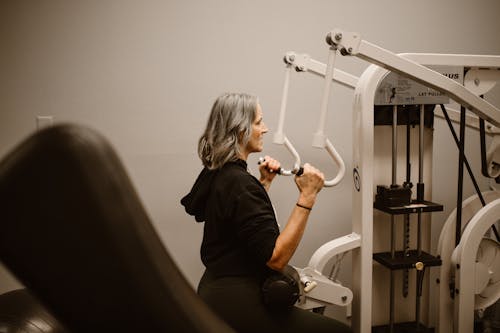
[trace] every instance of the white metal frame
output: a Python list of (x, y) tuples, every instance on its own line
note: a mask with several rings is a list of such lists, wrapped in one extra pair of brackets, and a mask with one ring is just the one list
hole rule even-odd
[[(500, 110), (485, 101), (463, 86), (424, 66), (427, 65), (448, 65), (478, 68), (500, 68), (500, 56), (449, 55), (433, 54), (405, 54), (397, 55), (360, 39), (358, 34), (347, 34), (349, 38), (347, 43), (341, 44), (344, 33), (335, 29), (330, 35), (333, 40), (337, 39), (337, 44), (339, 48), (347, 50), (347, 54), (355, 55), (376, 64), (370, 66), (362, 75), (356, 88), (354, 97), (353, 164), (359, 176), (359, 186), (353, 193), (353, 231), (361, 234), (362, 240), (359, 256), (353, 262), (353, 285), (354, 290), (353, 313), (353, 331), (367, 333), (371, 331), (371, 292), (372, 264), (371, 260), (373, 243), (372, 239), (373, 235), (373, 176), (371, 172), (373, 168), (373, 109), (375, 93), (379, 84), (389, 69), (444, 93), (497, 126), (500, 122)], [(472, 332), (473, 328), (469, 318), (463, 319), (459, 315), (454, 321), (457, 325), (457, 333)], [(461, 269), (461, 274), (465, 276), (469, 271)], [(455, 312), (463, 316), (463, 310)], [(464, 304), (460, 302), (458, 307)]]
[[(450, 297), (450, 280), (455, 273), (455, 265), (461, 263), (451, 259), (453, 254), (457, 249), (455, 246), (456, 208), (449, 216), (442, 228), (437, 247), (437, 254), (442, 258), (442, 263), (439, 274), (439, 282), (438, 315), (437, 332), (442, 333), (450, 333), (454, 332), (454, 324), (455, 308), (461, 306), (463, 311), (469, 314), (466, 317), (460, 320), (461, 325), (471, 325), (465, 323), (470, 320), (474, 310), (474, 301), (464, 304), (457, 303)], [(483, 207), (477, 193), (463, 201), (462, 208), (462, 233), (472, 221), (474, 217)], [(492, 191), (482, 193), (485, 202), (488, 203), (500, 199), (500, 192)], [(479, 223), (475, 222), (468, 227), (474, 234), (483, 235), (480, 230), (476, 230)], [(477, 249), (467, 259), (475, 262)], [(460, 243), (462, 248), (471, 246), (462, 242), (467, 242), (464, 238)], [(476, 276), (473, 269), (466, 273), (472, 277)], [(471, 300), (470, 295), (466, 297), (462, 297), (462, 301), (466, 299)], [(466, 289), (474, 290), (470, 286)]]
[[(355, 90), (353, 112), (353, 175), (354, 181), (353, 202), (352, 233), (323, 245), (313, 256), (308, 267), (302, 271), (303, 275), (320, 276), (325, 263), (334, 255), (351, 250), (353, 263), (352, 329), (356, 333), (371, 333), (372, 317), (372, 282), (373, 214), (374, 120), (373, 122), (375, 92), (378, 86), (389, 70), (403, 75), (432, 88), (442, 92), (495, 126), (500, 127), (500, 110), (476, 95), (492, 82), (491, 75), (481, 73), (480, 79), (473, 80), (473, 89), (468, 86), (463, 86), (426, 67), (428, 65), (444, 65), (469, 67), (475, 69), (500, 68), (500, 56), (488, 56), (428, 54), (395, 54), (361, 39), (359, 34), (335, 29), (327, 35), (330, 46), (329, 64), (324, 71), (322, 66), (305, 55), (301, 56), (288, 52), (289, 70), (293, 61), (303, 62), (296, 67), (300, 70), (308, 70), (325, 76), (325, 92), (329, 91), (331, 80), (339, 79), (343, 85), (351, 86), (352, 78), (333, 68), (336, 50), (340, 50), (341, 54), (357, 56), (374, 64), (368, 67), (358, 80)], [(498, 216), (500, 208), (495, 205), (488, 205), (472, 225), (480, 226), (464, 234), (464, 238), (472, 244), (471, 249), (462, 250), (457, 256), (467, 266), (473, 251), (477, 251), (477, 233), (482, 231), (491, 220), (492, 214)], [(469, 318), (462, 320), (466, 306), (459, 307), (466, 302), (459, 300), (455, 320), (457, 333), (472, 332), (472, 327)], [(322, 104), (322, 116), (319, 129), (315, 136), (314, 144), (319, 146), (325, 139), (322, 129), (326, 102), (324, 97)], [(465, 289), (465, 283), (470, 282), (466, 270), (461, 270), (462, 277), (457, 280)], [(467, 293), (460, 298), (470, 300)]]
[(453, 322), (454, 326), (454, 332), (461, 333), (473, 332), (474, 322), (474, 314), (476, 266), (476, 258), (478, 249), (481, 241), (485, 234), (498, 220), (500, 216), (500, 199), (497, 199), (480, 209), (469, 222), (462, 234), (461, 240), (453, 254), (453, 258), (457, 268), (455, 278), (455, 286), (459, 292), (455, 294), (454, 318)]

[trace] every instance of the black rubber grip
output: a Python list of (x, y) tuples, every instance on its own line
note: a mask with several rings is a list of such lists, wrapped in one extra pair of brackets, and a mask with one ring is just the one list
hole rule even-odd
[(302, 175), (304, 171), (303, 167), (300, 167), (296, 174), (296, 176), (301, 176)]

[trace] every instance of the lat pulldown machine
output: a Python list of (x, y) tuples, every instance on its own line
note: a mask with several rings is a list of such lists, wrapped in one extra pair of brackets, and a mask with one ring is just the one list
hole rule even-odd
[[(500, 195), (489, 194), (484, 199), (464, 154), (466, 109), (472, 111), (479, 119), (469, 115), (468, 125), (478, 122), (483, 140), (485, 133), (495, 136), (488, 152), (483, 154), (483, 175), (499, 180), (500, 158), (499, 140), (500, 110), (480, 97), (492, 88), (500, 78), (500, 56), (429, 54), (395, 54), (361, 39), (360, 34), (338, 30), (328, 33), (329, 56), (327, 66), (307, 56), (290, 52), (285, 55), (286, 73), (278, 128), (274, 138), (275, 143), (285, 145), (295, 158), (295, 166), (285, 174), (294, 174), (300, 167), (300, 156), (284, 133), (284, 121), (291, 69), (313, 73), (325, 78), (319, 127), (313, 138), (313, 146), (326, 149), (338, 168), (337, 177), (325, 182), (325, 186), (334, 186), (341, 180), (345, 172), (344, 163), (325, 134), (324, 127), (328, 105), (328, 98), (332, 80), (345, 86), (355, 88), (353, 116), (353, 200), (352, 233), (324, 244), (313, 255), (307, 267), (299, 270), (304, 291), (298, 305), (308, 309), (327, 304), (347, 305), (349, 315), (352, 300), (352, 325), (354, 332), (368, 333), (373, 330), (377, 332), (431, 332), (422, 322), (429, 322), (427, 314), (422, 315), (422, 304), (424, 276), (427, 267), (441, 266), (440, 279), (436, 281), (439, 291), (438, 332), (468, 333), (473, 331), (474, 297), (486, 298), (482, 305), (494, 303), (500, 295), (500, 254), (495, 224), (500, 216)], [(440, 238), (439, 253), (436, 257), (424, 251), (428, 242), (430, 217), (426, 213), (443, 210), (443, 206), (423, 199), (430, 196), (429, 186), (424, 187), (425, 179), (430, 179), (428, 159), (432, 159), (432, 140), (433, 108), (439, 104), (459, 147), (459, 171), (457, 209), (450, 216), (454, 223), (446, 223)], [(353, 270), (352, 291), (323, 275), (325, 267), (332, 258), (343, 254), (352, 250)], [(375, 64), (368, 67), (359, 79), (334, 67), (336, 53), (346, 56), (356, 56)], [(418, 126), (418, 172), (416, 195), (412, 199), (411, 151), (414, 128)], [(464, 164), (466, 166), (478, 192), (476, 201), (472, 198), (462, 204)], [(392, 161), (390, 185), (374, 186), (388, 180), (386, 175), (378, 175), (380, 161), (376, 154), (389, 155)], [(374, 248), (384, 248), (383, 239), (374, 228), (386, 228), (385, 215), (390, 216), (390, 251), (374, 253)], [(408, 320), (400, 313), (396, 313), (395, 308), (408, 308), (409, 285), (412, 281), (414, 285), (414, 318)], [(403, 215), (403, 251), (396, 251), (397, 219)], [(406, 158), (400, 158), (398, 153), (399, 129), (405, 124)], [(417, 225), (416, 249), (411, 250), (410, 224), (415, 220)], [(460, 113), (451, 109), (451, 118), (444, 106), (450, 98), (461, 105)], [(392, 142), (392, 152), (377, 148), (378, 141), (389, 137)], [(467, 202), (475, 202), (476, 206), (462, 224), (462, 206), (467, 207)], [(373, 306), (375, 298), (380, 303), (389, 289), (389, 317), (384, 306)], [(406, 166), (406, 178), (398, 185), (398, 162)], [(390, 271), (389, 285), (384, 281), (387, 274), (378, 268), (374, 270), (373, 259)], [(460, 122), (460, 136), (455, 135), (450, 118)], [(484, 236), (491, 228), (497, 239), (482, 241)], [(398, 282), (402, 287), (402, 297), (397, 298), (395, 287)], [(396, 271), (403, 271), (402, 282), (396, 280)], [(409, 270), (416, 270), (415, 279), (409, 277)], [(385, 125), (391, 125), (389, 135)], [(475, 282), (476, 288), (468, 287)]]

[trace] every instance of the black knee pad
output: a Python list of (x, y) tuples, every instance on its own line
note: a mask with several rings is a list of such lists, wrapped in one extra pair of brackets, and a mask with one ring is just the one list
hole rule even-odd
[(263, 300), (266, 305), (272, 309), (277, 310), (284, 309), (288, 309), (292, 307), (300, 297), (300, 278), (298, 272), (291, 266), (288, 264), (282, 272), (275, 272), (268, 277), (263, 284), (262, 288)]

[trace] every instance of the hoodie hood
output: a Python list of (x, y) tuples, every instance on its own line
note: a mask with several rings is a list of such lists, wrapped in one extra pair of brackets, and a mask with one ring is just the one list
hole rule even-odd
[(190, 215), (194, 216), (197, 222), (201, 222), (205, 221), (206, 216), (205, 215), (206, 206), (210, 192), (212, 182), (218, 172), (217, 170), (211, 170), (204, 168), (199, 175), (196, 180), (190, 192), (185, 196), (181, 200), (181, 204), (185, 207), (185, 211)]

